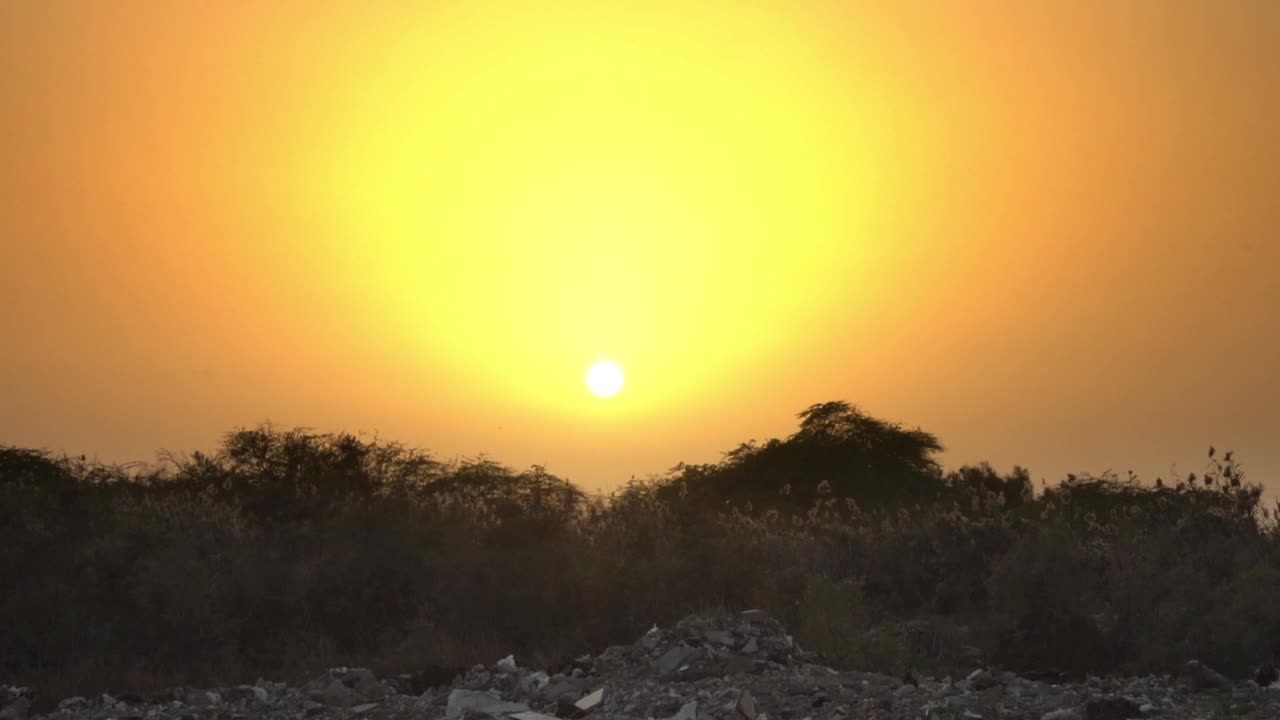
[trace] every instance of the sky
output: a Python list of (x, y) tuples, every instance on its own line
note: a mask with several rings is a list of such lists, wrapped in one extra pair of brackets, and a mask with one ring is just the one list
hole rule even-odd
[[(987, 460), (1003, 471), (1018, 463), (1052, 484), (1069, 473), (1135, 470), (1144, 479), (1203, 471), (1208, 445), (1234, 450), (1249, 478), (1280, 490), (1280, 3), (1269, 0), (786, 2), (401, 2), (48, 0), (0, 5), (0, 443), (123, 461), (215, 447), (225, 432), (262, 423), (369, 434), (429, 450), (442, 460), (482, 455), (518, 468), (536, 464), (594, 490), (691, 462), (712, 462), (744, 440), (787, 436), (808, 404), (847, 399), (872, 415), (938, 434), (947, 467)], [(587, 391), (586, 368), (606, 358), (624, 369), (626, 386), (607, 400)]]

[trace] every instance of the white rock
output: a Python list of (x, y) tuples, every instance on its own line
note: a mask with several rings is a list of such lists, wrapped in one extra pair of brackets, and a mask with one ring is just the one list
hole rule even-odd
[(604, 688), (600, 688), (578, 700), (574, 705), (579, 709), (583, 711), (589, 711), (602, 702), (604, 693)]

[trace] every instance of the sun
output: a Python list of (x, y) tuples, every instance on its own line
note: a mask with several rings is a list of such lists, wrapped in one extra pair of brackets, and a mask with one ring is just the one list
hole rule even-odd
[(586, 375), (586, 383), (590, 390), (596, 395), (603, 398), (611, 397), (620, 391), (624, 383), (624, 375), (622, 369), (615, 363), (611, 361), (602, 361), (594, 364), (590, 367)]

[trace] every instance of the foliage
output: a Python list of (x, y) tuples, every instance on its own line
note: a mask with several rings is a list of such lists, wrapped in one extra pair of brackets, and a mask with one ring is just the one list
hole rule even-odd
[(945, 473), (935, 464), (936, 438), (873, 419), (845, 403), (824, 403), (804, 410), (798, 432), (786, 439), (745, 445), (715, 466), (692, 467), (593, 497), (537, 466), (520, 472), (483, 459), (443, 463), (420, 451), (375, 439), (263, 427), (229, 433), (218, 452), (169, 459), (158, 467), (106, 465), (19, 448), (0, 448), (0, 675), (66, 695), (285, 676), (343, 663), (396, 671), (431, 665), (458, 667), (514, 654), (541, 664), (634, 639), (651, 626), (710, 609), (767, 608), (795, 629), (800, 642), (843, 666), (899, 672), (907, 668), (965, 671), (980, 657), (1006, 667), (1084, 672), (1173, 670), (1192, 657), (1237, 674), (1280, 649), (1280, 529), (1230, 453), (1210, 458), (1208, 475), (1152, 487), (1111, 475), (1072, 477), (1036, 497), (1023, 468), (1003, 475), (984, 463)]

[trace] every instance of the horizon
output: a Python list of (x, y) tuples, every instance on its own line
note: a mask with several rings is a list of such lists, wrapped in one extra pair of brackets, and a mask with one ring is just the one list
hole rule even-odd
[[(516, 469), (536, 464), (589, 490), (608, 490), (684, 463), (713, 463), (744, 441), (788, 436), (808, 404), (845, 399), (875, 417), (937, 435), (946, 466), (1027, 467), (1036, 487), (1073, 475), (1135, 472), (1143, 482), (1202, 471), (1208, 446), (1234, 451), (1250, 481), (1280, 492), (1280, 341), (1272, 315), (1280, 305), (1280, 95), (1272, 91), (1280, 56), (1280, 3), (1250, 0), (1219, 6), (1192, 0), (1060, 6), (1001, 1), (854, 8), (831, 2), (576, 4), (539, 8), (515, 0), (413, 7), (289, 2), (207, 6), (55, 0), (0, 6), (0, 83), (9, 89), (0, 122), (0, 337), (0, 443), (124, 463), (213, 448), (227, 431), (262, 424), (379, 436), (447, 458), (488, 457)], [(587, 369), (604, 360), (618, 363), (617, 385), (587, 388)]]

